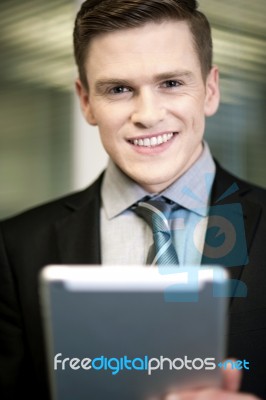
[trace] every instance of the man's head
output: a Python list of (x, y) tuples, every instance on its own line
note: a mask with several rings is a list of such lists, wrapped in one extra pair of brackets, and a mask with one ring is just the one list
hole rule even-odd
[[(104, 0), (98, 4), (109, 4), (106, 14), (110, 15), (114, 12), (114, 22), (117, 27), (117, 9), (112, 6), (119, 3), (123, 9), (127, 6), (136, 4), (145, 11), (143, 4), (150, 4), (145, 13), (147, 21), (139, 23), (136, 12), (132, 14), (128, 11), (126, 16), (130, 23), (122, 28), (110, 29), (104, 32), (100, 31), (89, 39), (83, 34), (83, 48), (80, 77), (77, 81), (76, 85), (83, 113), (88, 123), (98, 126), (103, 146), (110, 157), (122, 171), (149, 192), (160, 192), (181, 176), (200, 156), (202, 149), (202, 143), (205, 127), (205, 117), (213, 115), (216, 111), (219, 103), (218, 69), (211, 66), (211, 44), (207, 45), (209, 50), (203, 49), (209, 56), (204, 69), (191, 27), (191, 22), (186, 18), (170, 18), (167, 13), (156, 20), (149, 18), (151, 3), (161, 9), (161, 4), (167, 5), (172, 4), (178, 5), (179, 1), (167, 0), (134, 1), (130, 0)], [(193, 1), (182, 1), (181, 4), (191, 4), (181, 14), (187, 16), (193, 14)], [(91, 24), (98, 27), (101, 22), (92, 20)]]
[[(197, 1), (193, 0), (86, 0), (82, 5), (80, 10), (76, 18), (74, 32), (74, 51), (81, 81), (85, 88), (87, 84), (85, 65), (91, 41), (94, 37), (105, 33), (117, 31), (130, 28), (139, 27), (149, 22), (161, 22), (166, 20), (179, 21), (186, 21), (191, 31), (196, 53), (199, 59), (203, 78), (204, 80), (212, 67), (212, 42), (210, 25), (204, 14), (197, 10)], [(178, 40), (178, 38), (173, 36), (172, 41)]]

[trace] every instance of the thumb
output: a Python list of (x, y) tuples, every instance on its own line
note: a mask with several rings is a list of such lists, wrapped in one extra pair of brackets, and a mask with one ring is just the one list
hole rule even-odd
[(226, 366), (226, 367), (223, 371), (223, 389), (228, 390), (226, 391), (236, 392), (239, 390), (242, 376), (242, 372), (234, 367), (233, 364), (236, 360), (234, 359), (229, 359), (231, 360), (225, 360)]

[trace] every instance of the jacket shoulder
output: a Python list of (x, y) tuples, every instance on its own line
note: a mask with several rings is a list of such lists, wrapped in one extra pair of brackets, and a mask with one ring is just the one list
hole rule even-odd
[(251, 202), (257, 203), (265, 208), (266, 206), (266, 189), (238, 177), (220, 166), (216, 160), (216, 175), (214, 183), (213, 192), (213, 199), (217, 200), (221, 196), (226, 195), (226, 193), (230, 194), (230, 189), (236, 190), (238, 194), (242, 198)]

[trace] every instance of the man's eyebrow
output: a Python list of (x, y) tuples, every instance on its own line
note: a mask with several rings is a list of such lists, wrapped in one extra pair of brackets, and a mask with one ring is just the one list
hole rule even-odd
[(97, 80), (95, 83), (95, 87), (96, 91), (101, 91), (107, 86), (117, 86), (115, 85), (122, 86), (130, 86), (130, 82), (126, 80), (117, 78), (104, 78)]
[[(101, 91), (107, 86), (120, 86), (118, 85), (125, 86), (130, 86), (134, 84), (134, 81), (127, 80), (118, 78), (100, 78), (102, 79), (98, 79), (95, 83), (95, 87), (96, 91)], [(194, 74), (190, 71), (183, 71), (177, 70), (175, 71), (170, 71), (157, 74), (153, 77), (152, 76), (152, 81), (156, 82), (166, 80), (173, 79), (192, 78)]]
[(174, 79), (191, 78), (194, 76), (192, 72), (191, 71), (181, 70), (174, 70), (176, 71), (171, 71), (165, 72), (155, 75), (154, 80), (157, 81), (166, 80), (176, 78)]

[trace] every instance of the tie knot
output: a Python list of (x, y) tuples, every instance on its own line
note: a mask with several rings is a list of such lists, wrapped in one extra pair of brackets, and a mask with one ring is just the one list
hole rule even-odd
[(169, 222), (171, 218), (171, 213), (173, 209), (176, 205), (167, 203), (165, 198), (158, 197), (154, 199), (152, 198), (148, 200), (144, 201), (140, 201), (134, 209), (135, 212), (147, 222), (154, 232), (165, 231), (170, 231)]
[(147, 264), (168, 265), (178, 265), (178, 257), (172, 242), (169, 221), (171, 217), (170, 215), (174, 208), (179, 207), (175, 204), (169, 204), (162, 196), (144, 201), (140, 201), (132, 210), (138, 215), (144, 219), (150, 226), (153, 233), (154, 245), (149, 253), (147, 260)]

